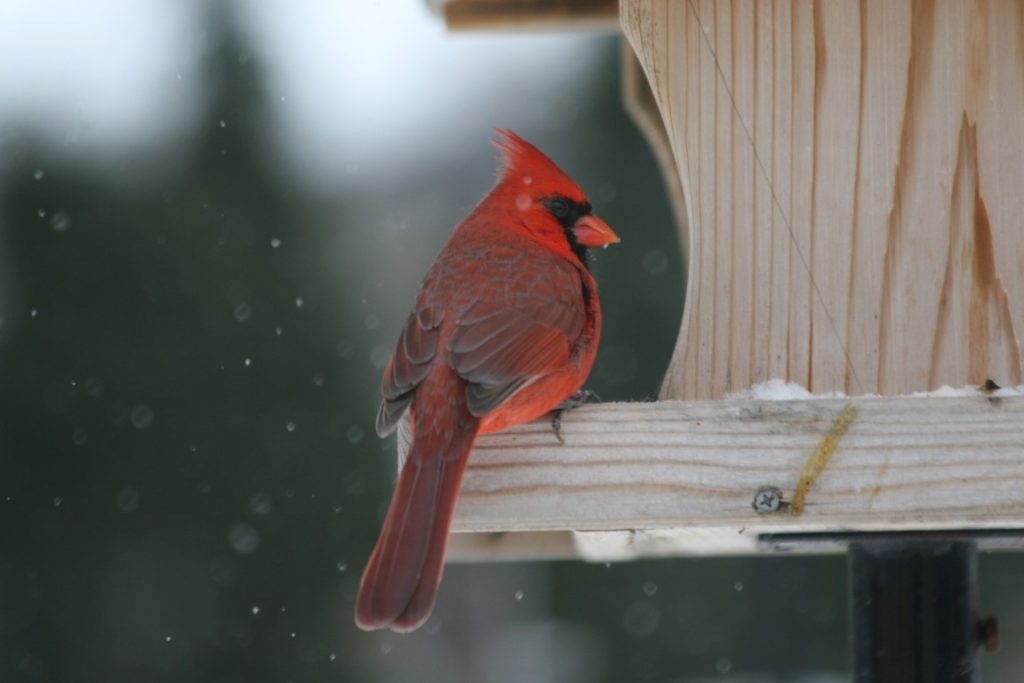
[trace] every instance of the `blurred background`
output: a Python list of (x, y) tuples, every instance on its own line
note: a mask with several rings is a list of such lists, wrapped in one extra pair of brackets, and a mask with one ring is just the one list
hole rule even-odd
[[(619, 43), (616, 35), (453, 35), (417, 0), (270, 2), (7, 0), (0, 11), (0, 681), (343, 681), (554, 682), (841, 681), (848, 677), (844, 558), (679, 559), (592, 566), (580, 562), (456, 565), (449, 567), (434, 617), (416, 634), (362, 633), (351, 622), (355, 590), (390, 495), (396, 445), (373, 434), (380, 372), (422, 276), (451, 230), (493, 183), (497, 152), (487, 142), (493, 126), (510, 127), (538, 145), (581, 184), (624, 241), (595, 260), (607, 323), (591, 387), (605, 400), (642, 400), (655, 394), (679, 330), (683, 285), (680, 248), (654, 158), (620, 105)], [(1002, 618), (1004, 653), (984, 658), (986, 681), (1022, 680), (1023, 560), (1013, 555), (984, 555), (981, 562), (983, 609)]]

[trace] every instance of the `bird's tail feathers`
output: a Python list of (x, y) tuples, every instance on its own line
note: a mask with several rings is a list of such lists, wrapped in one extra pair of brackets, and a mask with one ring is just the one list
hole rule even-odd
[(428, 618), (435, 601), (442, 574), (448, 533), (469, 454), (478, 430), (460, 430), (448, 437), (432, 434), (416, 435), (402, 471), (379, 538), (361, 580), (355, 615), (357, 625), (365, 631), (388, 627), (395, 631), (404, 632), (416, 629)]

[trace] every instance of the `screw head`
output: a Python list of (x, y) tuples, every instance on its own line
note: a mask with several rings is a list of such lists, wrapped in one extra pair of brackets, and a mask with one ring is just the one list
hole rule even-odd
[(782, 507), (783, 497), (782, 491), (776, 487), (769, 486), (759, 488), (754, 496), (752, 503), (753, 509), (760, 514), (772, 513), (777, 511)]

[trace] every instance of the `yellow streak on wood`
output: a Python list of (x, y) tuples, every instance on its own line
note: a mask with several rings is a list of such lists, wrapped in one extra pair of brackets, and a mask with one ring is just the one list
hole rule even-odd
[(801, 474), (791, 506), (791, 512), (795, 517), (803, 513), (806, 497), (811, 487), (822, 473), (834, 454), (842, 437), (858, 414), (858, 409), (852, 404), (848, 404), (842, 411), (829, 431), (819, 444), (806, 463)]

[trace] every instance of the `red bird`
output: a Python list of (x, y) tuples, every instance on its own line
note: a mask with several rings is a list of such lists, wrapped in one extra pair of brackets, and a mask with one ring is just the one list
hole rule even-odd
[(477, 435), (533, 420), (555, 409), (580, 389), (593, 366), (602, 325), (597, 286), (588, 269), (586, 251), (620, 241), (608, 225), (595, 216), (584, 192), (543, 153), (511, 131), (500, 131), (496, 145), (504, 154), (503, 170), (495, 187), (457, 227), (424, 280), (382, 378), (383, 399), (375, 425), (379, 436), (390, 434), (405, 411), (409, 409), (412, 443), (378, 540), (362, 577), (355, 613), (356, 625), (367, 630), (387, 627), (400, 632), (415, 630), (430, 616), (441, 578), (449, 528), (471, 448)]

